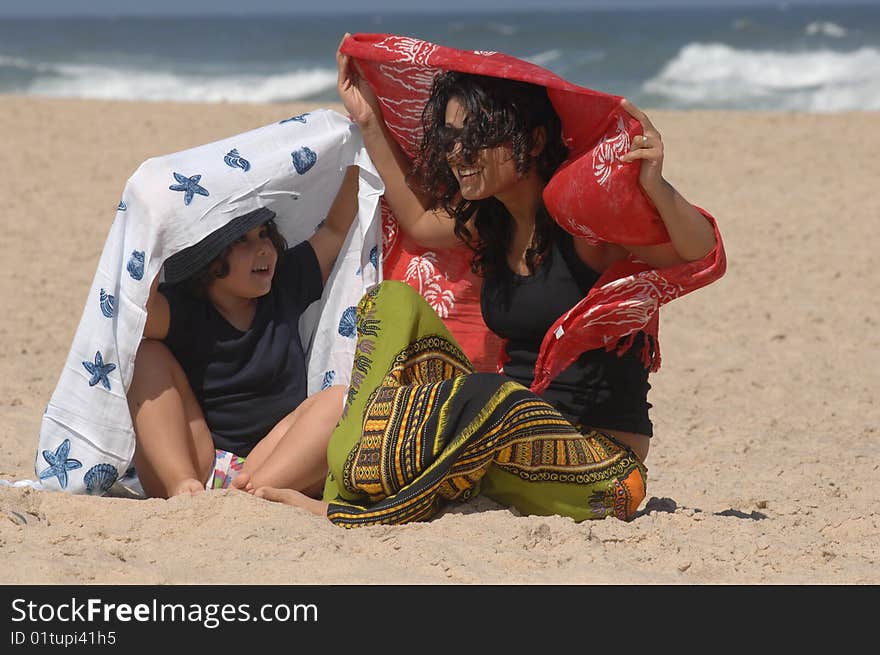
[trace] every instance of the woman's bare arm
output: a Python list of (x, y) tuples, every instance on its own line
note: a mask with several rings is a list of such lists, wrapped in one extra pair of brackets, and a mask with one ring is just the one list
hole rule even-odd
[(680, 194), (662, 175), (664, 149), (661, 136), (648, 117), (630, 102), (624, 99), (622, 106), (642, 124), (643, 134), (635, 138), (630, 152), (623, 155), (620, 161), (629, 162), (641, 159), (640, 184), (657, 209), (671, 238), (669, 243), (652, 246), (625, 246), (637, 258), (657, 268), (670, 266), (703, 258), (715, 247), (715, 234), (712, 226), (701, 213)]
[(353, 120), (360, 128), (365, 146), (385, 185), (385, 198), (403, 231), (424, 247), (452, 247), (460, 243), (454, 232), (454, 221), (444, 210), (432, 208), (430, 200), (414, 191), (406, 182), (406, 175), (411, 162), (390, 133), (384, 120), (378, 100), (367, 82), (359, 72), (354, 62), (346, 55), (337, 50), (338, 82), (337, 87), (340, 98)]

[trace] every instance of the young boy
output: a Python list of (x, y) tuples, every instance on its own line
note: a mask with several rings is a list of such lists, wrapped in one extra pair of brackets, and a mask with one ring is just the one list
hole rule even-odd
[[(165, 261), (165, 283), (154, 280), (147, 304), (147, 319), (127, 399), (136, 435), (135, 467), (146, 494), (154, 498), (202, 491), (206, 485), (239, 487), (268, 486), (295, 489), (311, 495), (319, 493), (327, 472), (326, 445), (341, 414), (346, 387), (336, 386), (307, 398), (306, 363), (298, 329), (299, 316), (319, 297), (357, 212), (358, 168), (350, 167), (322, 226), (307, 240), (289, 249), (274, 223), (274, 212), (264, 207), (234, 219), (198, 243)], [(231, 481), (238, 472), (245, 473), (237, 484)]]

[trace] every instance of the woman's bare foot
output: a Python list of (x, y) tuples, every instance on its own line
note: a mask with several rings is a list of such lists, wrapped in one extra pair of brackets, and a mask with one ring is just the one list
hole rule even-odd
[(237, 490), (253, 494), (256, 489), (251, 481), (251, 477), (249, 473), (242, 471), (235, 476), (230, 483), (230, 487)]
[(308, 497), (300, 492), (290, 489), (282, 489), (271, 487), (261, 487), (255, 490), (255, 495), (260, 498), (304, 509), (318, 516), (326, 516), (328, 504), (316, 499)]
[(186, 494), (192, 495), (205, 491), (205, 485), (194, 478), (188, 478), (183, 480), (174, 487), (169, 495), (169, 498), (175, 496)]

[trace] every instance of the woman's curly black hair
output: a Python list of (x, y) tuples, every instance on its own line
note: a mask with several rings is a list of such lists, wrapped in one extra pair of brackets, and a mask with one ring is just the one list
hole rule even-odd
[[(434, 206), (442, 208), (455, 219), (455, 232), (474, 252), (471, 268), (476, 273), (489, 277), (502, 276), (508, 271), (506, 256), (512, 238), (513, 222), (504, 205), (494, 197), (473, 201), (461, 198), (458, 184), (446, 157), (458, 142), (461, 146), (461, 158), (466, 163), (472, 163), (480, 149), (505, 144), (511, 144), (517, 173), (524, 176), (533, 165), (546, 183), (567, 156), (568, 150), (563, 141), (561, 123), (544, 87), (522, 82), (450, 71), (439, 74), (434, 80), (431, 94), (422, 114), (423, 139), (409, 179), (433, 200)], [(538, 257), (549, 248), (552, 220), (542, 206), (536, 218), (535, 236), (526, 254), (526, 265), (532, 273)], [(459, 99), (468, 114), (462, 130), (447, 128), (445, 116), (447, 102), (453, 98)], [(545, 133), (545, 145), (536, 157), (530, 154), (535, 145), (535, 129), (541, 127)], [(465, 225), (475, 214), (476, 239)]]

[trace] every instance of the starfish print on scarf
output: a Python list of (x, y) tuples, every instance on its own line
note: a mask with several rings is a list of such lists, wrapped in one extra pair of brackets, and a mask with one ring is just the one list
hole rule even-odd
[(204, 196), (209, 196), (209, 192), (199, 184), (202, 175), (195, 175), (188, 177), (173, 171), (173, 175), (179, 184), (169, 186), (169, 190), (178, 191), (184, 191), (184, 201), (185, 205), (190, 205), (195, 193)]
[(65, 439), (54, 452), (47, 450), (42, 451), (42, 456), (50, 466), (39, 474), (40, 480), (45, 480), (52, 477), (57, 477), (59, 483), (62, 488), (66, 488), (68, 483), (68, 477), (67, 472), (82, 467), (82, 463), (78, 460), (72, 458), (68, 458), (70, 447), (70, 439)]
[(111, 372), (116, 369), (116, 364), (110, 363), (104, 364), (103, 357), (100, 351), (96, 351), (94, 362), (83, 361), (82, 363), (85, 368), (92, 376), (89, 382), (89, 386), (94, 386), (99, 382), (109, 391), (111, 387), (109, 380), (107, 376)]

